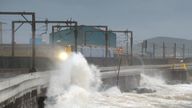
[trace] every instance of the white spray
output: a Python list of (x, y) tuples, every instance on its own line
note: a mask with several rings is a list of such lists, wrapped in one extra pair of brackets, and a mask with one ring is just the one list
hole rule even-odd
[(58, 66), (59, 70), (53, 72), (50, 79), (50, 83), (47, 94), (48, 99), (44, 102), (46, 103), (46, 108), (163, 108), (167, 107), (172, 108), (187, 108), (192, 107), (191, 101), (192, 99), (192, 85), (183, 84), (179, 85), (168, 85), (161, 79), (156, 78), (147, 76), (143, 74), (141, 76), (141, 86), (151, 88), (157, 90), (157, 92), (149, 94), (124, 93), (121, 93), (118, 89), (114, 87), (110, 89), (103, 92), (97, 92), (97, 88), (99, 87), (101, 83), (99, 71), (96, 67), (92, 65), (88, 65), (88, 64), (84, 57), (79, 53), (77, 54), (73, 54), (62, 63)]
[(48, 100), (44, 103), (48, 104), (46, 106), (46, 108), (64, 108), (62, 107), (70, 108), (75, 107), (79, 108), (83, 108), (88, 105), (87, 104), (89, 100), (90, 91), (91, 92), (97, 91), (97, 89), (100, 85), (101, 81), (100, 79), (100, 75), (99, 71), (96, 67), (92, 65), (88, 65), (88, 64), (84, 57), (79, 53), (76, 54), (74, 53), (58, 66), (59, 68), (60, 69), (51, 73), (50, 83), (47, 94), (48, 98)]

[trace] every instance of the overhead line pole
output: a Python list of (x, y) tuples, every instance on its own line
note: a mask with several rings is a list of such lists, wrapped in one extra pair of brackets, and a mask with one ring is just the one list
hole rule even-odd
[(153, 43), (153, 55), (152, 55), (154, 60), (155, 57), (155, 51), (156, 47), (155, 49), (155, 43)]
[(177, 51), (176, 43), (174, 43), (174, 55), (173, 53), (174, 57), (175, 59), (176, 57), (176, 51), (177, 53), (176, 49)]
[(36, 28), (35, 24), (36, 26), (35, 21), (35, 14), (32, 14), (32, 67), (31, 71), (33, 72), (36, 71), (35, 64), (35, 53), (36, 55), (35, 50), (35, 34)]
[[(26, 20), (24, 21), (19, 20), (15, 21), (12, 21), (12, 56), (14, 56), (14, 54), (15, 50), (14, 52), (15, 48), (14, 49), (15, 45), (14, 47), (15, 39), (15, 32), (25, 23), (33, 24), (33, 21)], [(36, 23), (34, 24), (51, 24), (49, 23), (54, 24), (67, 24), (65, 25), (73, 24), (77, 24), (77, 22), (75, 21), (63, 21), (49, 20), (39, 20), (34, 22)], [(16, 30), (15, 29), (14, 27), (16, 26), (14, 25), (18, 23), (20, 23), (22, 24), (18, 26)], [(54, 35), (53, 33), (52, 35)]]
[(133, 65), (133, 32), (131, 31), (127, 31), (131, 33), (130, 41), (131, 47), (130, 62), (130, 65)]
[[(131, 42), (130, 43), (131, 48), (130, 61), (130, 65), (132, 65), (133, 55), (133, 32), (132, 31), (124, 30), (109, 30), (111, 31), (107, 31), (107, 35), (109, 32), (122, 33), (130, 33), (131, 34), (130, 39)], [(108, 49), (108, 35), (106, 36), (107, 38), (105, 38), (106, 42), (104, 43), (106, 43), (105, 47), (106, 45), (106, 52)], [(95, 31), (91, 30), (93, 31), (85, 31), (88, 32), (100, 32), (102, 31), (98, 31), (94, 30)], [(90, 27), (106, 27), (104, 26), (87, 26)], [(105, 29), (108, 30), (108, 29), (109, 28)], [(107, 54), (107, 52), (105, 53)], [(106, 56), (107, 56), (108, 55), (106, 55)]]
[(14, 29), (15, 31), (15, 27), (12, 21), (12, 43), (11, 47), (12, 45), (11, 49), (12, 49), (11, 53), (12, 57), (15, 55), (14, 52), (15, 40), (15, 33)]
[(130, 39), (130, 48), (131, 46), (130, 50), (131, 48), (130, 59), (130, 63), (128, 64), (132, 65), (133, 63), (133, 32), (132, 31), (124, 30), (110, 30), (110, 32), (121, 33), (130, 33), (131, 34)]
[(163, 59), (165, 59), (165, 43), (163, 41)]
[(183, 49), (182, 47), (183, 55), (183, 59), (185, 59), (185, 44), (183, 44)]
[[(36, 30), (35, 17), (35, 13), (33, 12), (0, 12), (0, 15), (20, 15), (24, 17), (24, 15), (31, 15), (32, 23), (32, 65), (30, 71), (31, 72), (35, 72), (36, 71), (35, 64), (35, 30), (36, 32), (35, 28)], [(13, 47), (15, 42), (13, 41), (12, 41), (13, 46), (12, 44)], [(11, 27), (14, 28), (14, 26)]]

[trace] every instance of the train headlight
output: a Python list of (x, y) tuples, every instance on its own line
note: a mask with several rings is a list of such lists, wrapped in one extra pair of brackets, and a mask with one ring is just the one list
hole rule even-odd
[(60, 52), (58, 55), (58, 59), (63, 61), (67, 59), (68, 58), (68, 54), (65, 52)]

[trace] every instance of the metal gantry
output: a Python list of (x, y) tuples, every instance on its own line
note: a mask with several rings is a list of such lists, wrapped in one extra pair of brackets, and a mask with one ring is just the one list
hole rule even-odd
[[(124, 30), (126, 31), (117, 30), (119, 31), (115, 30), (117, 31), (114, 30), (110, 31), (112, 30), (108, 31), (108, 26), (98, 25), (86, 25), (86, 27), (94, 27), (103, 28), (106, 30), (102, 32), (106, 32), (105, 33), (105, 56), (107, 59), (108, 53), (108, 32), (124, 33), (128, 33), (126, 34), (130, 33), (130, 44), (131, 48), (130, 59), (130, 63), (129, 61), (130, 65), (132, 65), (133, 55), (133, 32), (132, 31)], [(79, 26), (52, 26), (52, 32), (53, 38), (52, 39), (54, 39), (54, 32), (55, 28), (70, 27), (81, 27)], [(77, 51), (77, 35), (75, 35), (75, 47), (75, 51)], [(85, 35), (86, 37), (86, 32), (101, 32), (101, 31), (96, 30), (94, 31), (85, 31)], [(75, 29), (74, 33), (75, 31), (75, 34), (77, 33)], [(53, 41), (55, 40), (51, 40)]]
[[(26, 17), (24, 16), (26, 15), (30, 15), (31, 17), (32, 22), (31, 20), (32, 33), (32, 65), (30, 71), (31, 72), (35, 72), (36, 71), (35, 64), (35, 33), (36, 29), (35, 18), (35, 13), (33, 12), (0, 12), (0, 15), (20, 15), (27, 21), (28, 21)], [(14, 40), (13, 42), (14, 38), (13, 36), (12, 39), (13, 37), (12, 42), (12, 48), (14, 45)], [(13, 29), (14, 29), (13, 25), (12, 28)]]
[[(132, 31), (128, 31), (128, 30), (110, 30), (110, 32), (115, 32), (115, 33), (124, 33), (127, 34), (127, 36), (128, 36), (128, 33), (130, 33), (130, 47), (131, 47), (131, 52), (130, 52), (130, 62), (129, 62), (131, 66), (133, 64), (133, 32)], [(128, 38), (128, 37), (127, 37)]]
[[(12, 56), (14, 56), (15, 48), (14, 49), (15, 45), (14, 43), (15, 41), (15, 33), (23, 24), (27, 23), (32, 24), (32, 21), (26, 20), (24, 21), (12, 21)], [(45, 21), (41, 20), (43, 21), (35, 21), (35, 24), (65, 24), (66, 25), (77, 24), (77, 22), (75, 21), (65, 21), (51, 20), (52, 21), (48, 20), (43, 20)], [(15, 24), (20, 24), (16, 29), (15, 28)]]

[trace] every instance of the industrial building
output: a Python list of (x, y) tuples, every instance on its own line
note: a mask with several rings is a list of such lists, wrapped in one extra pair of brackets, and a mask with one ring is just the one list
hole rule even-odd
[[(80, 46), (105, 46), (105, 31), (102, 30), (98, 28), (86, 26), (84, 25), (82, 25), (77, 27), (78, 35), (77, 40), (77, 44)], [(50, 43), (54, 42), (55, 43), (59, 43), (67, 45), (71, 45), (73, 46), (75, 42), (74, 32), (74, 28), (72, 27), (64, 30), (58, 31), (54, 33), (54, 41), (52, 38), (52, 34), (50, 34), (50, 38), (49, 39)], [(111, 47), (115, 48), (116, 46), (116, 34), (111, 32), (108, 32), (108, 43), (109, 47)]]
[[(77, 50), (82, 53), (85, 57), (105, 57), (106, 55), (105, 46), (106, 45), (105, 41), (105, 37), (106, 33), (104, 30), (94, 27), (87, 26), (83, 25), (77, 27), (77, 35), (78, 33), (77, 40)], [(75, 28), (73, 27), (69, 27), (63, 30), (58, 30), (56, 33), (55, 31), (53, 36), (52, 34), (50, 34), (49, 41), (51, 43), (55, 43), (61, 45), (69, 45), (73, 47), (75, 43), (75, 39), (74, 32)], [(111, 57), (114, 57), (114, 51), (116, 47), (116, 34), (112, 32), (107, 32), (108, 34), (108, 55), (106, 56)], [(54, 36), (54, 39), (53, 37)]]

